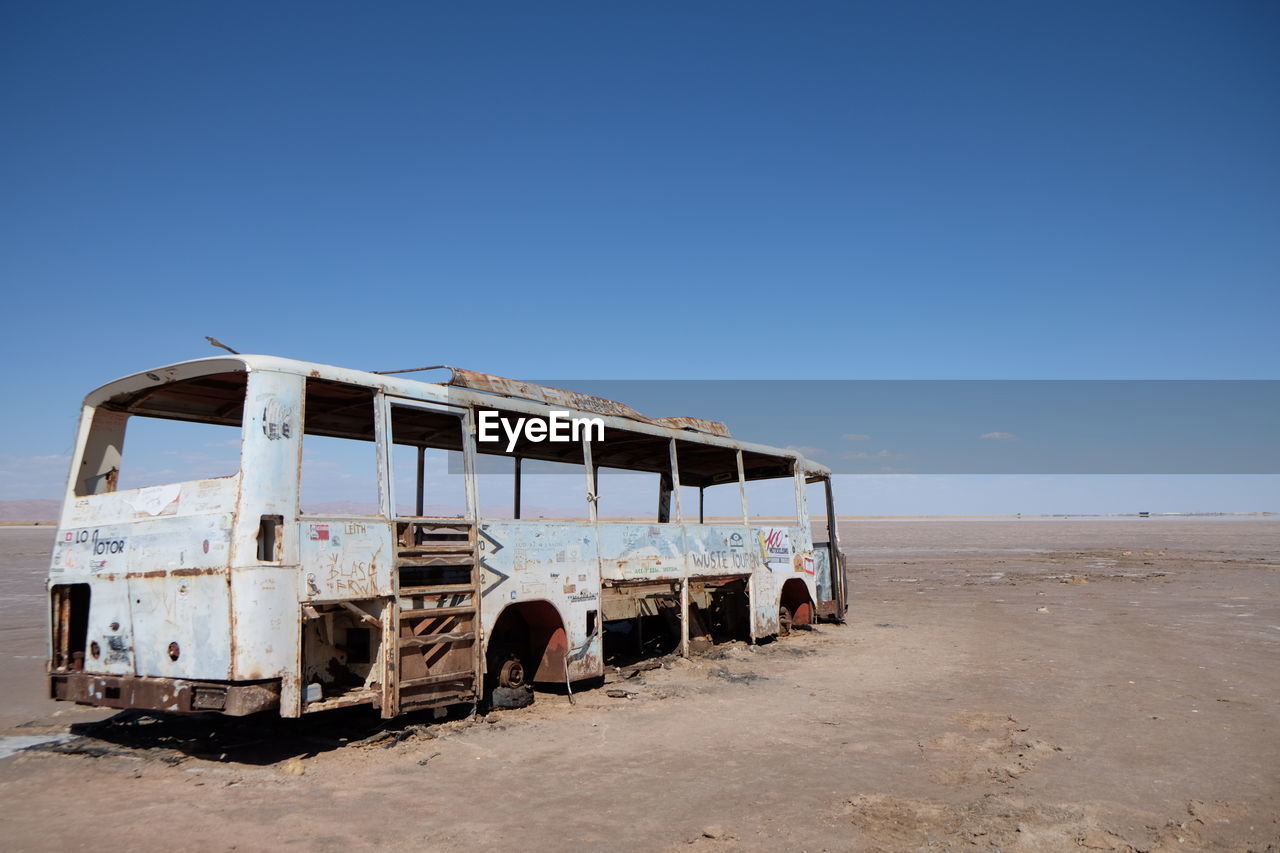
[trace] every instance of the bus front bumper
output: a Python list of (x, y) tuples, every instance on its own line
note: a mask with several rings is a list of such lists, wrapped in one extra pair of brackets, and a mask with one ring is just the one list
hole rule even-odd
[(159, 711), (174, 713), (197, 713), (216, 712), (234, 716), (242, 716), (279, 707), (279, 681), (244, 683), (212, 682), (168, 678), (100, 675), (82, 672), (55, 672), (49, 674), (49, 694), (52, 699), (102, 707)]

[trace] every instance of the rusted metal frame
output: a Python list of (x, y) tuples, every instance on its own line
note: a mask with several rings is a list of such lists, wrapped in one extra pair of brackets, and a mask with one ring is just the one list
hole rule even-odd
[(349, 601), (338, 601), (337, 604), (343, 609), (355, 616), (361, 623), (375, 627), (382, 628), (382, 621), (370, 615)]
[[(384, 600), (381, 648), (383, 674), (379, 699), (380, 716), (386, 720), (399, 714), (399, 649), (397, 643), (399, 632), (399, 568), (392, 559), (391, 574), (391, 595)], [(380, 389), (375, 396), (374, 417), (378, 464), (378, 486), (380, 510), (388, 520), (392, 541), (396, 542), (397, 534), (391, 473), (392, 436), (391, 431), (390, 402), (385, 392)]]
[[(382, 632), (381, 650), (383, 669), (383, 676), (380, 687), (379, 702), (380, 716), (386, 720), (400, 714), (399, 687), (400, 651), (398, 646), (399, 628), (399, 609), (397, 596), (393, 595), (384, 601), (382, 610), (384, 622)], [(392, 571), (393, 590), (398, 584), (398, 572), (393, 564)]]
[[(233, 716), (243, 716), (280, 706), (280, 687), (274, 680), (245, 683), (193, 679), (67, 672), (50, 674), (48, 684), (50, 698), (82, 704), (121, 709), (137, 709), (187, 713), (214, 710)], [(199, 693), (205, 691), (222, 696), (221, 707), (201, 707), (196, 701)]]
[[(64, 485), (64, 492), (59, 521), (59, 528), (66, 526), (63, 519), (69, 507), (73, 507), (75, 498), (80, 491), (82, 483), (87, 479), (82, 469), (88, 447), (95, 410), (87, 404), (83, 404), (80, 412), (70, 469), (70, 475)], [(90, 479), (95, 475), (89, 475)]]
[(832, 590), (836, 592), (837, 614), (842, 621), (847, 611), (847, 594), (843, 555), (840, 549), (838, 534), (838, 520), (835, 513), (833, 489), (831, 476), (824, 477), (828, 525), (829, 563), (832, 574)]
[(522, 491), (522, 457), (514, 456), (514, 472), (513, 519), (518, 521), (521, 517)]
[(699, 485), (699, 524), (705, 524), (705, 485)]
[(678, 581), (671, 579), (663, 580), (602, 580), (602, 598), (668, 598), (675, 592)]
[(678, 525), (682, 561), (680, 587), (680, 630), (679, 653), (682, 657), (689, 657), (689, 573), (685, 542), (685, 532), (680, 483), (677, 440), (671, 437), (669, 445), (670, 472), (675, 499), (675, 519)]
[[(795, 459), (792, 474), (795, 485), (797, 519), (803, 540), (800, 544), (802, 549), (808, 552), (812, 561), (814, 546), (812, 524), (809, 513), (806, 486), (806, 477), (802, 466)], [(815, 576), (812, 597), (815, 619), (819, 603), (818, 589)]]
[(76, 668), (75, 661), (70, 639), (71, 625), (72, 596), (70, 586), (64, 586), (60, 598), (60, 611), (59, 618), (61, 630), (59, 640), (60, 645), (62, 667), (67, 670), (72, 670)]
[(674, 517), (677, 522), (683, 523), (684, 519), (680, 488), (680, 480), (677, 445), (676, 441), (673, 437), (669, 442), (669, 459), (672, 487), (674, 494)]
[[(737, 471), (743, 523), (747, 530), (750, 534), (750, 523), (748, 499), (746, 491), (746, 484), (743, 452), (740, 447), (736, 452)], [(756, 586), (756, 579), (757, 571), (752, 571), (748, 577), (747, 591), (748, 595), (748, 622), (750, 643), (754, 645), (758, 638), (755, 630), (754, 607), (757, 593)]]
[(417, 447), (416, 470), (416, 490), (415, 513), (419, 517), (423, 516), (425, 505), (425, 469), (426, 447), (421, 445)]
[(590, 523), (594, 524), (598, 523), (598, 483), (595, 467), (592, 460), (591, 445), (585, 429), (581, 438), (587, 491), (588, 515)]
[[(467, 521), (461, 524), (433, 522), (423, 518), (416, 521), (401, 520), (397, 523), (406, 527), (405, 534), (412, 532), (415, 536), (405, 536), (401, 541), (401, 550), (397, 556), (402, 566), (467, 566), (476, 561), (471, 549), (471, 537), (467, 535), (471, 522)], [(447, 528), (455, 530), (454, 535), (463, 534), (465, 539), (439, 543), (426, 541), (429, 531)], [(424, 539), (420, 542), (410, 541), (406, 544), (404, 539)]]
[(63, 585), (58, 587), (52, 587), (57, 613), (53, 621), (53, 654), (52, 658), (53, 668), (71, 670), (70, 659), (69, 637), (70, 625), (70, 597), (68, 585)]
[(431, 607), (423, 607), (401, 610), (401, 617), (411, 619), (448, 619), (458, 616), (463, 616), (472, 614), (477, 610), (473, 603), (465, 605), (454, 605)]
[[(598, 471), (594, 464), (591, 449), (591, 443), (588, 430), (584, 430), (581, 438), (582, 446), (582, 458), (586, 478), (589, 522), (593, 525), (598, 524)], [(603, 611), (602, 597), (597, 599), (596, 634), (586, 636), (583, 646), (577, 648), (584, 649), (588, 648), (596, 636), (603, 637)], [(572, 690), (569, 681), (569, 659), (577, 649), (569, 645), (564, 658), (564, 673), (566, 688)], [(602, 573), (601, 558), (597, 547), (596, 570), (596, 581), (598, 584)], [(568, 626), (564, 624), (564, 618), (561, 614), (561, 623), (565, 626), (566, 644), (569, 636)], [(572, 692), (570, 696), (572, 703)]]
[(686, 574), (680, 581), (680, 606), (681, 610), (680, 629), (680, 639), (679, 654), (683, 657), (689, 657), (689, 581), (686, 568)]
[(812, 551), (813, 544), (812, 529), (809, 517), (804, 475), (798, 462), (793, 459), (793, 466), (792, 477), (794, 482), (796, 506), (796, 517), (808, 546), (807, 550)]
[(395, 375), (436, 370), (448, 370), (452, 373), (454, 368), (444, 365), (434, 365), (421, 367), (405, 369), (381, 371), (369, 371), (376, 375)]
[(714, 577), (704, 577), (699, 580), (699, 584), (707, 589), (717, 589), (741, 581), (745, 581), (749, 575), (747, 574), (740, 574), (736, 575), (729, 575)]
[(472, 678), (472, 673), (462, 670), (456, 672), (435, 674), (407, 680), (404, 682), (404, 686), (411, 689), (415, 687), (459, 681), (464, 681)]
[(664, 473), (659, 473), (659, 489), (657, 513), (657, 523), (671, 523), (671, 494), (673, 490), (668, 475)]
[(457, 631), (431, 635), (426, 635), (399, 639), (400, 648), (418, 648), (433, 645), (473, 641), (477, 639), (474, 631)]
[(463, 466), (467, 516), (471, 523), (468, 531), (469, 547), (472, 560), (469, 576), (472, 584), (471, 598), (474, 610), (471, 617), (474, 640), (472, 644), (472, 703), (479, 702), (483, 697), (485, 669), (485, 660), (482, 609), (481, 568), (479, 564), (478, 531), (480, 510), (476, 474), (475, 411), (469, 407), (464, 410), (462, 427), (463, 445)]
[[(383, 449), (380, 455), (381, 463), (386, 466), (385, 483), (380, 483), (381, 490), (389, 503), (382, 510), (391, 518), (397, 517), (396, 504), (391, 475), (391, 455), (395, 437), (391, 430), (391, 406), (427, 411), (458, 418), (458, 426), (462, 436), (462, 444), (466, 514), (468, 521), (476, 518), (476, 487), (474, 478), (475, 452), (472, 411), (464, 405), (440, 401), (388, 396), (383, 394), (384, 403), (377, 410), (385, 422), (385, 428), (379, 432), (386, 435)], [(422, 457), (424, 447), (419, 447), (419, 478), (425, 477), (425, 462)], [(424, 491), (421, 482), (418, 490), (420, 495)]]
[(396, 518), (394, 499), (392, 492), (391, 461), (392, 445), (390, 407), (390, 399), (384, 391), (378, 390), (375, 396), (374, 417), (375, 439), (377, 443), (379, 503), (381, 515), (390, 519)]
[[(476, 467), (475, 457), (476, 453), (475, 436), (474, 411), (470, 408), (463, 408), (461, 421), (464, 486), (467, 518), (474, 523), (479, 513), (477, 490), (477, 485), (475, 481)], [(474, 542), (475, 536), (473, 526), (471, 537)]]
[[(293, 647), (287, 669), (282, 675), (280, 685), (279, 712), (282, 718), (297, 718), (306, 712), (304, 677), (304, 653), (306, 624), (311, 607), (303, 604), (300, 608), (296, 625), (290, 627), (290, 643)], [(292, 472), (292, 482), (287, 485), (293, 497), (292, 518), (286, 517), (286, 526), (293, 531), (287, 538), (296, 541), (299, 527), (297, 523), (303, 514), (301, 503), (302, 453), (301, 445), (305, 443), (307, 408), (306, 381), (304, 377), (298, 384), (296, 396), (298, 437), (299, 446)], [(253, 451), (247, 428), (242, 426), (240, 437), (240, 475), (249, 470)], [(288, 560), (295, 563), (296, 576), (303, 576), (303, 558), (298, 545), (293, 545)], [(250, 376), (246, 380), (245, 406), (247, 406)], [(375, 443), (375, 458), (378, 449)], [(245, 363), (246, 371), (250, 367)]]
[(336, 709), (353, 707), (359, 705), (371, 705), (376, 706), (380, 699), (380, 695), (378, 691), (366, 688), (361, 688), (312, 703), (309, 703), (305, 709), (305, 713), (314, 713)]
[[(484, 660), (480, 606), (478, 558), (475, 552), (478, 509), (477, 485), (475, 479), (475, 459), (474, 414), (471, 408), (451, 402), (396, 397), (387, 399), (381, 409), (387, 428), (380, 433), (385, 449), (384, 457), (388, 468), (387, 493), (391, 492), (390, 457), (395, 436), (391, 432), (390, 410), (392, 405), (444, 414), (457, 418), (462, 441), (465, 506), (468, 540), (463, 549), (470, 552), (472, 597), (474, 604), (465, 609), (471, 616), (477, 641), (473, 644), (471, 699), (476, 702), (481, 696)], [(394, 709), (388, 714), (388, 702), (383, 703), (383, 717), (399, 714), (401, 685), (398, 680), (399, 624), (403, 614), (417, 611), (401, 611), (399, 604), (400, 595), (398, 571), (393, 571), (393, 596), (389, 604), (390, 623), (395, 633), (390, 637), (384, 637), (387, 659), (394, 667), (396, 681), (393, 693)], [(424, 476), (423, 449), (419, 447), (419, 478)], [(395, 495), (389, 494), (390, 506), (395, 507)], [(424, 508), (420, 498), (418, 506), (419, 518)], [(419, 497), (425, 492), (421, 482), (418, 491)]]

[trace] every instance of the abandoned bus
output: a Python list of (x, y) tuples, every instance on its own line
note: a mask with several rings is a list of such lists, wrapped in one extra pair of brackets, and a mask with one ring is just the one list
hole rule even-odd
[[(129, 376), (94, 390), (84, 402), (49, 578), (49, 691), (52, 698), (105, 707), (240, 715), (271, 710), (288, 717), (353, 705), (371, 705), (385, 717), (416, 709), (484, 701), (488, 689), (600, 678), (610, 651), (692, 653), (721, 640), (763, 641), (821, 617), (842, 620), (847, 605), (829, 471), (795, 452), (735, 441), (723, 424), (692, 418), (650, 418), (611, 400), (458, 369), (436, 367), (438, 382), (287, 360), (239, 354), (189, 361)], [(348, 480), (315, 461), (325, 443), (341, 445), (370, 492), (319, 503), (307, 499), (308, 477), (328, 477), (340, 490)], [(625, 472), (652, 486), (646, 515), (613, 518), (604, 513), (610, 476)], [(569, 471), (550, 488), (582, 502), (580, 511), (553, 520), (526, 500), (535, 472), (544, 468)], [(771, 481), (792, 501), (786, 522), (752, 517), (747, 495), (761, 481)], [(224, 447), (231, 473), (194, 479), (154, 462), (183, 455), (191, 472), (216, 447)], [(198, 438), (160, 458), (149, 443), (153, 427), (197, 430)], [(134, 455), (159, 483), (137, 484), (130, 473)], [(708, 492), (730, 509), (715, 518), (706, 513)], [(434, 485), (446, 478), (457, 487), (451, 505)], [(809, 513), (825, 528), (826, 541), (815, 541)]]

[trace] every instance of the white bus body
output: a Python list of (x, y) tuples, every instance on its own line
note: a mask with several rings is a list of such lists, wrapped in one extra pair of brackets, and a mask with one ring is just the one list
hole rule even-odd
[[(268, 710), (289, 718), (334, 707), (369, 704), (388, 717), (411, 709), (482, 701), (487, 688), (537, 681), (575, 682), (603, 675), (605, 627), (664, 618), (685, 655), (722, 632), (753, 642), (822, 616), (841, 620), (847, 607), (827, 470), (794, 452), (734, 441), (719, 424), (691, 419), (653, 420), (614, 402), (458, 370), (438, 384), (265, 356), (238, 355), (185, 362), (119, 379), (87, 396), (50, 569), (49, 686), (53, 698), (109, 707), (241, 715)], [(224, 425), (239, 445), (239, 471), (228, 476), (135, 488), (119, 488), (127, 425), (142, 417)], [(299, 495), (304, 441), (312, 435), (369, 442), (377, 474), (377, 506), (309, 513)], [(587, 498), (582, 519), (520, 519), (520, 466), (523, 460), (569, 461), (581, 465), (582, 477), (562, 477), (565, 489)], [(602, 521), (596, 513), (599, 467), (657, 473), (662, 484), (656, 521)], [(478, 413), (545, 419), (553, 409), (603, 422), (603, 441), (588, 424), (569, 444), (516, 440), (477, 445)], [(452, 452), (462, 463), (464, 502), (455, 516), (425, 516), (423, 462), (427, 447)], [(515, 468), (514, 518), (486, 518), (480, 510), (475, 462), (483, 456), (507, 456)], [(791, 524), (752, 523), (745, 508), (745, 482), (764, 477), (794, 481), (797, 511)], [(737, 482), (744, 504), (741, 522), (709, 524), (681, 501), (679, 485), (703, 488)], [(814, 544), (805, 493), (809, 483), (824, 483), (829, 543)], [(417, 448), (416, 495), (396, 495), (395, 448)]]

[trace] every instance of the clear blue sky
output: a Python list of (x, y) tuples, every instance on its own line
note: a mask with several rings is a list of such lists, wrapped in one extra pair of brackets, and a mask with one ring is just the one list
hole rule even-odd
[(30, 459), (66, 453), (80, 396), (105, 380), (161, 363), (212, 354), (201, 336), (211, 334), (242, 350), (376, 369), (445, 362), (530, 378), (1277, 378), (1280, 264), (1280, 6), (1272, 2), (644, 4), (66, 3), (8, 2), (0, 10), (0, 266), (8, 319), (0, 346), (6, 365), (5, 469), (32, 472)]

